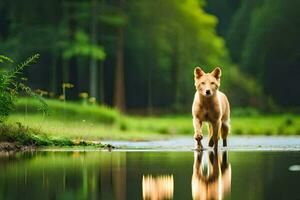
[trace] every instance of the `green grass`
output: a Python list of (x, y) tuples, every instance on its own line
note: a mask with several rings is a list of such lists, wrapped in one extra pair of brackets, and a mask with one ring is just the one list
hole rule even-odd
[(150, 140), (158, 138), (166, 138), (163, 135), (149, 131), (142, 132), (138, 130), (128, 130), (124, 131), (119, 128), (118, 124), (106, 124), (100, 123), (84, 120), (76, 120), (72, 121), (69, 119), (64, 120), (49, 116), (43, 116), (35, 114), (29, 115), (25, 118), (24, 115), (16, 114), (12, 114), (9, 118), (7, 123), (12, 124), (16, 122), (19, 122), (26, 126), (30, 127), (37, 131), (53, 137), (63, 137), (78, 140), (99, 140), (108, 139), (131, 140)]
[[(65, 121), (68, 120), (73, 121), (80, 120), (84, 120), (102, 123), (105, 124), (111, 124), (115, 123), (118, 118), (120, 114), (114, 109), (104, 106), (88, 105), (84, 106), (79, 103), (69, 102), (65, 103), (61, 101), (55, 100), (51, 100), (47, 99), (46, 102), (48, 106), (48, 115), (53, 116), (57, 119), (61, 119)], [(40, 102), (34, 99), (28, 98), (22, 98), (18, 100), (16, 109), (15, 113), (34, 114), (38, 113), (39, 105), (40, 107)]]
[(45, 145), (49, 145), (50, 141), (46, 134), (41, 134), (41, 133), (30, 128), (24, 126), (20, 123), (10, 124), (4, 124), (2, 123), (0, 127), (0, 141), (13, 142), (15, 142), (19, 143), (23, 145), (39, 145), (37, 146)]
[(94, 143), (89, 141), (81, 140), (75, 140), (71, 138), (68, 138), (64, 136), (55, 136), (47, 134), (27, 125), (25, 126), (23, 125), (19, 122), (15, 123), (1, 123), (0, 126), (0, 142), (7, 142), (16, 143), (17, 145), (24, 146), (37, 146), (35, 147), (44, 146), (90, 146), (101, 147), (101, 148), (105, 147), (109, 147), (109, 145), (105, 145), (100, 143)]
[[(17, 104), (17, 110), (8, 119), (7, 124), (13, 126), (18, 122), (23, 126), (35, 131), (34, 135), (43, 136), (41, 141), (49, 139), (53, 141), (62, 139), (66, 141), (91, 141), (95, 140), (99, 141), (104, 140), (133, 140), (137, 141), (144, 140), (162, 139), (185, 135), (193, 138), (193, 131), (191, 115), (174, 116), (146, 117), (130, 116), (121, 114), (115, 110), (104, 106), (88, 105), (82, 105), (79, 103), (65, 103), (55, 100), (46, 100), (49, 107), (49, 115), (43, 115), (37, 111), (38, 105), (36, 101), (31, 99), (21, 99)], [(239, 110), (238, 114), (233, 114), (231, 121), (231, 135), (300, 135), (300, 116), (287, 114), (277, 115), (263, 115), (256, 112), (253, 114), (244, 114)], [(207, 130), (206, 126), (202, 129), (206, 135)]]
[[(231, 119), (231, 134), (236, 135), (300, 135), (300, 115), (293, 115), (283, 114), (281, 115), (266, 115), (244, 116), (239, 116), (233, 115)], [(184, 116), (168, 116), (144, 118), (128, 117), (124, 118), (122, 122), (127, 129), (130, 130), (150, 131), (162, 134), (169, 135), (193, 135), (192, 118), (189, 114)], [(208, 126), (204, 125), (203, 130), (204, 133), (207, 134), (207, 127)]]
[(300, 116), (298, 115), (290, 115), (286, 114), (284, 115), (270, 115), (250, 117), (233, 117), (232, 120), (232, 133), (238, 135), (300, 135)]

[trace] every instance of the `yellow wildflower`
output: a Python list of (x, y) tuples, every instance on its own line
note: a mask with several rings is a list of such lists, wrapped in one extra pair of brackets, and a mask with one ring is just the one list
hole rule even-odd
[(79, 93), (79, 97), (83, 98), (84, 99), (88, 98), (88, 93), (86, 92), (81, 92), (83, 93)]
[(75, 86), (73, 84), (69, 83), (63, 83), (62, 87), (63, 85), (63, 88), (73, 88)]
[(94, 97), (90, 97), (89, 100), (90, 103), (95, 104), (96, 102), (96, 98)]
[(64, 95), (60, 95), (58, 98), (60, 99), (58, 100), (65, 100), (65, 99)]

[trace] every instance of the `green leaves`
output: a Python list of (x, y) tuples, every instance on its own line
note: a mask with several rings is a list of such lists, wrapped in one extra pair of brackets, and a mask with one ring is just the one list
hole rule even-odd
[(63, 53), (63, 57), (64, 59), (68, 59), (74, 56), (84, 56), (91, 57), (93, 58), (101, 61), (105, 59), (106, 55), (104, 50), (102, 46), (95, 45), (90, 42), (89, 38), (84, 31), (77, 31), (75, 37), (75, 41), (70, 44)]
[[(223, 66), (224, 60), (229, 60), (223, 39), (217, 35), (215, 30), (218, 22), (216, 17), (205, 12), (203, 6), (204, 1), (192, 0), (170, 0), (158, 1), (141, 0), (137, 1), (132, 1), (128, 6), (128, 25), (126, 26), (125, 39), (126, 50), (130, 52), (126, 54), (126, 62), (131, 70), (128, 74), (135, 73), (128, 81), (133, 83), (130, 87), (137, 89), (138, 85), (142, 85), (140, 92), (143, 93), (146, 88), (159, 88), (149, 92), (152, 96), (147, 98), (153, 98), (150, 101), (168, 105), (173, 104), (180, 108), (189, 107), (193, 97), (194, 89), (191, 84), (192, 80), (193, 68), (198, 65), (211, 66)], [(161, 96), (167, 97), (162, 101)]]
[(8, 62), (13, 63), (14, 61), (8, 57), (4, 56), (5, 55), (0, 55), (0, 63)]
[(127, 24), (128, 20), (127, 21), (127, 16), (122, 14), (106, 14), (104, 15), (100, 15), (99, 17), (99, 21), (105, 24), (116, 27), (123, 26), (125, 26)]
[[(8, 72), (2, 74), (1, 77), (1, 81), (0, 90), (2, 89), (3, 91), (6, 87), (7, 89), (11, 84), (15, 83), (13, 81), (13, 79), (17, 77), (16, 76), (21, 74), (24, 68), (34, 63), (39, 58), (39, 54), (36, 54), (30, 57), (26, 60), (18, 65), (12, 70)], [(12, 61), (11, 58), (10, 60)]]
[[(7, 71), (1, 72), (0, 73), (0, 123), (4, 121), (5, 119), (14, 108), (16, 99), (20, 91), (22, 91), (26, 94), (28, 95), (37, 97), (37, 95), (33, 92), (32, 92), (30, 88), (24, 84), (16, 80), (17, 76), (21, 74), (25, 67), (29, 66), (34, 63), (35, 63), (38, 58), (39, 58), (39, 54), (35, 54), (27, 59), (23, 62), (16, 66), (13, 70), (6, 72)], [(12, 63), (13, 63), (13, 60), (5, 56), (1, 55), (0, 56), (0, 61), (1, 63), (5, 63), (5, 61)], [(42, 102), (42, 110), (45, 111), (46, 107), (44, 102), (41, 98), (39, 102)]]

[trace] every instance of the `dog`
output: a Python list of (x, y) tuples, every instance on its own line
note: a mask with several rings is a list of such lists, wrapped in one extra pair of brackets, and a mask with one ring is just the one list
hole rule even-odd
[(221, 74), (221, 70), (219, 67), (215, 68), (212, 72), (206, 73), (199, 67), (195, 67), (194, 72), (194, 80), (196, 91), (194, 98), (192, 109), (193, 121), (194, 133), (194, 137), (196, 141), (196, 149), (203, 149), (201, 142), (203, 138), (202, 130), (202, 126), (203, 122), (209, 122), (209, 147), (214, 147), (216, 150), (218, 147), (218, 143), (219, 135), (220, 133), (223, 140), (223, 146), (227, 146), (227, 137), (229, 133), (230, 129), (230, 107), (229, 102), (225, 94), (219, 91)]

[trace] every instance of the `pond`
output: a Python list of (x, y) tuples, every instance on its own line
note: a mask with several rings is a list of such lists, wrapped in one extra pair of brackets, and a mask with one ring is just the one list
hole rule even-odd
[(10, 200), (19, 199), (41, 199), (45, 200), (56, 199), (115, 199), (119, 200), (128, 199), (211, 199), (299, 199), (300, 195), (299, 185), (300, 175), (299, 167), (300, 161), (300, 151), (227, 151), (223, 150), (218, 152), (206, 151), (200, 153), (191, 151), (115, 151), (111, 152), (105, 151), (92, 151), (88, 152), (44, 151), (21, 153), (11, 156), (0, 156), (0, 199)]

